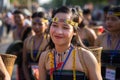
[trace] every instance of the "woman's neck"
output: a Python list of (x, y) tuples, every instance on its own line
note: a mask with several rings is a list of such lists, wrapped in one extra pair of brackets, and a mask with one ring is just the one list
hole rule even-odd
[(119, 38), (120, 36), (120, 31), (116, 32), (109, 32), (110, 36), (114, 38)]
[(39, 35), (35, 35), (34, 37), (37, 39), (38, 39), (42, 38), (43, 34)]
[(70, 44), (66, 45), (56, 45), (55, 48), (58, 53), (62, 53), (69, 49), (70, 45)]

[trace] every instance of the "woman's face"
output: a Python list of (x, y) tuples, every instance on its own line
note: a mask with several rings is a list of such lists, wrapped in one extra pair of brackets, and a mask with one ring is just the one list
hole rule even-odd
[(15, 14), (14, 16), (14, 20), (17, 26), (18, 25), (24, 25), (24, 16), (21, 14)]
[(106, 18), (106, 23), (105, 21), (106, 29), (111, 32), (120, 31), (120, 18), (116, 17), (118, 16), (112, 15), (107, 15)]
[(46, 24), (47, 23), (43, 22), (43, 19), (38, 17), (34, 18), (32, 20), (32, 28), (36, 34), (43, 34), (47, 28)]
[(64, 20), (71, 20), (71, 16), (73, 16), (71, 14), (61, 13), (57, 13), (54, 18), (56, 18), (60, 20), (56, 22), (53, 21), (50, 27), (50, 35), (52, 40), (55, 45), (65, 45), (70, 44), (72, 38), (75, 33), (74, 32), (73, 26), (64, 22)]

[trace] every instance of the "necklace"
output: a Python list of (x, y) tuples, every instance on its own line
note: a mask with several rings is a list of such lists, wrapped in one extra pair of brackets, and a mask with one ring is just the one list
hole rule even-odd
[[(107, 44), (111, 49), (112, 43), (111, 36), (109, 34), (107, 37)], [(116, 46), (115, 46), (114, 50), (120, 49), (120, 39), (119, 39)]]
[[(42, 46), (41, 45), (44, 38), (44, 36), (42, 36), (42, 37), (37, 48), (38, 52), (38, 54), (36, 51), (36, 57), (34, 57), (33, 50), (33, 46), (34, 44), (35, 45), (35, 41), (36, 40), (32, 39), (31, 52), (31, 57), (33, 61), (37, 61), (39, 57), (40, 53), (42, 49)], [(38, 48), (39, 48), (39, 49), (38, 50)], [(35, 47), (35, 46), (34, 46), (34, 47)]]
[(49, 63), (50, 67), (50, 80), (53, 80), (53, 71), (54, 71), (59, 68), (61, 67), (60, 73), (63, 69), (64, 67), (64, 66), (68, 59), (72, 51), (73, 64), (72, 69), (73, 67), (73, 80), (76, 80), (76, 64), (75, 66), (76, 61), (75, 58), (76, 60), (76, 55), (75, 48), (73, 51), (73, 46), (69, 51), (67, 56), (64, 62), (56, 66), (55, 54), (54, 54), (51, 52), (48, 53), (50, 60), (50, 65)]

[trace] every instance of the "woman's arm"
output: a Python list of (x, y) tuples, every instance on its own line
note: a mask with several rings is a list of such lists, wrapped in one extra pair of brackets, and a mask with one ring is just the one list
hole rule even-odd
[(101, 68), (100, 70), (99, 65), (96, 58), (95, 57), (90, 51), (84, 50), (83, 54), (83, 58), (85, 62), (88, 72), (88, 76), (89, 80), (102, 80), (101, 71), (100, 72)]
[(23, 74), (24, 72), (25, 78), (27, 80), (31, 80), (30, 77), (29, 73), (28, 68), (27, 55), (27, 50), (26, 52), (27, 48), (26, 50), (27, 38), (24, 42), (23, 51), (23, 63), (22, 61), (23, 66), (22, 64), (23, 70)]
[[(45, 67), (46, 54), (48, 53), (44, 52), (43, 52), (40, 57), (39, 60), (39, 80), (46, 80), (46, 76), (47, 74), (46, 73), (47, 71)], [(49, 65), (48, 64), (48, 66), (49, 66)]]
[(97, 38), (97, 36), (94, 30), (90, 28), (87, 28), (86, 31), (88, 38), (88, 39), (90, 46), (94, 46), (94, 43)]

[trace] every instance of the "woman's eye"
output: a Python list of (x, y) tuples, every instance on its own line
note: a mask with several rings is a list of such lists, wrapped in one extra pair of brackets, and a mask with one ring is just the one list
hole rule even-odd
[(57, 24), (52, 24), (53, 27), (57, 27)]
[(40, 23), (37, 25), (41, 26), (44, 24)]
[(70, 29), (66, 26), (64, 26), (63, 29)]
[(63, 27), (65, 29), (69, 29), (69, 26), (66, 24), (64, 24)]
[(109, 18), (108, 16), (106, 19), (106, 20), (117, 21), (118, 19), (114, 17)]

